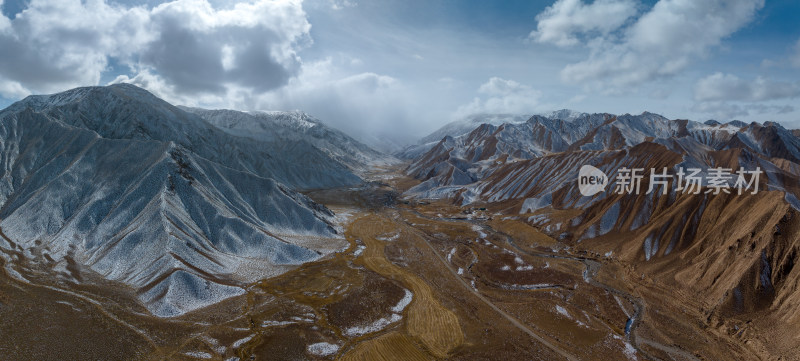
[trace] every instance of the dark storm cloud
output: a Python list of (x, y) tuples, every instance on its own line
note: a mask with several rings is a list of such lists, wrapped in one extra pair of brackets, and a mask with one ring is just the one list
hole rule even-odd
[(131, 74), (117, 79), (133, 81), (145, 79), (181, 95), (211, 94), (224, 95), (231, 87), (258, 92), (268, 91), (285, 85), (300, 69), (301, 63), (295, 52), (308, 37), (309, 26), (300, 1), (258, 1), (236, 4), (219, 10), (206, 0), (180, 0), (164, 3), (151, 8), (125, 6), (100, 0), (83, 2), (79, 0), (31, 0), (26, 9), (12, 18), (0, 16), (0, 47), (4, 55), (0, 58), (0, 94), (7, 96), (21, 96), (31, 92), (47, 92), (75, 86), (97, 84), (111, 60), (130, 67)]

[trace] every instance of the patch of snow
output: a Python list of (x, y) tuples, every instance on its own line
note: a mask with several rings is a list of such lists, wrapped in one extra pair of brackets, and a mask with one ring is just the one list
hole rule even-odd
[(394, 235), (390, 236), (384, 236), (376, 237), (376, 239), (383, 241), (391, 242), (396, 240), (399, 239), (400, 233), (395, 233)]
[(634, 361), (637, 360), (635, 348), (628, 342), (623, 343), (625, 346), (623, 350), (623, 352), (629, 359)]
[(409, 305), (413, 298), (413, 294), (410, 290), (406, 289), (405, 290), (405, 294), (403, 298), (394, 306), (391, 308), (392, 312), (397, 313), (402, 313), (405, 308)]
[(480, 238), (484, 238), (488, 236), (487, 235), (485, 232), (484, 233), (481, 227), (477, 225), (472, 225), (472, 230), (478, 233)]
[(188, 351), (190, 352), (185, 352), (184, 355), (191, 357), (203, 359), (210, 359), (214, 356), (206, 352), (196, 351)]
[(274, 321), (266, 320), (262, 322), (261, 327), (263, 328), (277, 326), (284, 326), (294, 324), (298, 323), (297, 322), (287, 321)]
[(308, 345), (307, 350), (310, 354), (317, 356), (323, 357), (332, 355), (338, 352), (340, 347), (338, 345), (325, 342), (319, 342), (312, 344)]
[(255, 335), (251, 335), (246, 337), (245, 337), (236, 341), (232, 344), (232, 348), (238, 348), (251, 340), (254, 336)]
[(359, 257), (363, 252), (366, 248), (366, 246), (362, 245), (358, 245), (356, 249), (353, 254), (355, 257)]
[(376, 332), (381, 330), (393, 323), (400, 321), (403, 317), (398, 314), (393, 314), (388, 318), (382, 318), (375, 321), (371, 324), (366, 326), (357, 326), (348, 328), (344, 330), (344, 334), (350, 337), (361, 336), (370, 333)]
[(455, 246), (454, 249), (453, 247), (449, 253), (448, 253), (447, 257), (447, 261), (450, 262), (451, 262), (453, 255), (455, 255), (456, 250)]

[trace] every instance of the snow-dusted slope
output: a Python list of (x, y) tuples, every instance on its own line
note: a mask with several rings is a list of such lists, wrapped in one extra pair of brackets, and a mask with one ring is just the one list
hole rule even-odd
[(396, 162), (394, 158), (374, 150), (339, 131), (326, 126), (319, 120), (301, 111), (285, 112), (276, 111), (264, 112), (243, 112), (231, 110), (209, 110), (194, 108), (181, 108), (202, 117), (210, 123), (231, 134), (267, 142), (290, 141), (294, 142), (304, 141), (321, 150), (331, 158), (349, 167), (359, 174), (373, 165), (390, 164)]
[(567, 121), (572, 121), (581, 117), (588, 115), (589, 114), (573, 110), (567, 109), (562, 109), (543, 114), (540, 114), (544, 117), (554, 119), (559, 119)]
[(420, 140), (421, 144), (439, 141), (446, 136), (456, 137), (467, 134), (483, 123), (497, 126), (504, 124), (516, 124), (524, 122), (531, 117), (529, 115), (509, 114), (476, 114), (460, 120), (449, 123)]
[(577, 117), (570, 120), (535, 115), (523, 123), (508, 123), (497, 126), (489, 124), (482, 124), (469, 133), (458, 137), (446, 137), (426, 153), (418, 158), (406, 169), (406, 173), (425, 182), (411, 192), (428, 191), (439, 186), (448, 186), (468, 184), (483, 178), (504, 162), (538, 157), (548, 154), (566, 151), (573, 143), (585, 137), (600, 126), (612, 120), (615, 116), (608, 114), (583, 114), (577, 115), (570, 113)]
[(769, 157), (774, 157), (786, 159), (800, 164), (800, 140), (789, 130), (774, 122), (767, 122), (762, 125), (757, 123), (752, 123), (744, 127), (740, 128), (725, 146), (727, 148), (746, 147), (756, 152)]
[[(619, 150), (629, 149), (644, 143), (657, 143), (674, 153), (683, 155), (683, 166), (711, 166), (716, 163), (711, 152), (744, 149), (758, 156), (780, 158), (796, 163), (800, 162), (800, 140), (789, 131), (777, 124), (768, 122), (763, 125), (756, 123), (744, 126), (739, 123), (696, 122), (687, 120), (671, 120), (657, 114), (646, 112), (638, 115), (587, 114), (564, 110), (545, 116), (535, 115), (524, 123), (495, 126), (486, 124), (476, 127), (471, 133), (457, 137), (447, 137), (424, 154), (416, 158), (406, 170), (408, 174), (424, 182), (407, 193), (419, 197), (451, 197), (462, 194), (462, 201), (472, 201), (486, 189), (485, 179), (496, 178), (495, 173), (506, 164), (562, 153)], [(529, 166), (539, 167), (536, 161)]]
[(416, 144), (407, 147), (396, 154), (399, 158), (406, 159), (414, 159), (427, 152), (445, 137), (447, 136), (455, 138), (469, 133), (477, 127), (483, 124), (488, 124), (498, 126), (505, 124), (514, 124), (523, 123), (530, 117), (526, 115), (508, 114), (475, 114), (460, 120), (453, 121), (424, 137)]
[(3, 113), (16, 112), (29, 108), (69, 125), (93, 131), (107, 139), (142, 139), (172, 141), (205, 158), (235, 169), (274, 179), (295, 188), (308, 189), (355, 185), (362, 181), (348, 166), (337, 161), (305, 139), (285, 139), (277, 137), (267, 140), (232, 135), (208, 123), (199, 116), (180, 109), (154, 96), (143, 89), (127, 84), (118, 84), (105, 87), (91, 87), (79, 88), (52, 95), (30, 96), (6, 109)]
[[(117, 86), (106, 88), (86, 88), (51, 96), (31, 97), (0, 112), (0, 227), (13, 244), (0, 240), (0, 247), (14, 248), (26, 254), (44, 253), (56, 263), (76, 262), (109, 279), (132, 285), (149, 311), (164, 317), (178, 315), (243, 292), (242, 284), (284, 272), (288, 266), (314, 260), (333, 248), (318, 241), (338, 237), (331, 223), (333, 213), (276, 181), (248, 171), (242, 163), (232, 163), (238, 170), (195, 153), (229, 148), (230, 155), (216, 157), (221, 160), (243, 149), (236, 149), (238, 138), (217, 130), (202, 120), (158, 100), (152, 102), (126, 98), (140, 90)], [(258, 169), (273, 171), (266, 165), (251, 164)], [(325, 153), (308, 151), (307, 157)]]

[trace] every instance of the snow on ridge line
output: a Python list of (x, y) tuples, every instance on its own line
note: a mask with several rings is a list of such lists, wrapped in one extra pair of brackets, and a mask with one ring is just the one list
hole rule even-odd
[[(0, 111), (0, 147), (7, 156), (0, 160), (0, 176), (10, 180), (9, 186), (0, 187), (0, 199), (4, 200), (0, 224), (8, 235), (23, 247), (32, 246), (32, 240), (40, 240), (53, 251), (48, 254), (58, 261), (72, 251), (74, 258), (107, 279), (125, 283), (135, 288), (141, 301), (157, 317), (173, 317), (243, 293), (236, 279), (223, 284), (187, 269), (195, 267), (224, 279), (232, 275), (274, 275), (285, 269), (282, 265), (293, 265), (316, 259), (321, 255), (302, 240), (311, 236), (337, 236), (330, 223), (334, 215), (308, 198), (270, 179), (251, 172), (235, 169), (195, 154), (172, 140), (154, 139), (105, 138), (81, 123), (92, 119), (64, 122), (59, 113), (47, 114), (27, 109), (15, 110), (25, 103)], [(91, 88), (64, 95), (71, 102), (102, 90)], [(56, 101), (57, 96), (30, 98), (32, 102)], [(155, 106), (170, 107), (167, 103), (154, 98)], [(128, 107), (135, 100), (117, 99)], [(274, 233), (290, 233), (285, 238)], [(179, 126), (194, 126), (179, 122)]]
[[(176, 107), (144, 90), (132, 85), (113, 85), (105, 87), (79, 88), (47, 96), (30, 96), (0, 111), (1, 115), (16, 114), (29, 110), (50, 116), (65, 124), (79, 128), (93, 131), (107, 139), (146, 139), (176, 142), (211, 160), (273, 179), (297, 188), (317, 188), (329, 186), (343, 186), (357, 184), (364, 181), (344, 164), (307, 142), (277, 139), (271, 143), (232, 135), (217, 127), (185, 108)], [(318, 162), (308, 160), (323, 160)]]

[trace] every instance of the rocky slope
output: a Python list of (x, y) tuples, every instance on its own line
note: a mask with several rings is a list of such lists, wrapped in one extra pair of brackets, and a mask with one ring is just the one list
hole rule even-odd
[(325, 188), (358, 184), (362, 180), (345, 165), (336, 161), (312, 144), (311, 139), (284, 139), (278, 136), (267, 139), (257, 139), (233, 135), (213, 125), (197, 115), (178, 108), (133, 85), (118, 84), (113, 86), (79, 88), (52, 95), (30, 96), (8, 107), (3, 113), (15, 113), (28, 109), (44, 114), (64, 124), (92, 131), (106, 139), (119, 139), (171, 141), (202, 157), (238, 170), (249, 172), (262, 177), (274, 179), (291, 187), (304, 189)]
[[(461, 137), (446, 137), (428, 152), (413, 161), (405, 172), (423, 182), (407, 192), (406, 196), (420, 198), (444, 198), (463, 205), (478, 204), (503, 214), (515, 214), (540, 230), (572, 246), (622, 260), (637, 267), (637, 271), (670, 287), (688, 290), (706, 306), (709, 327), (725, 327), (726, 317), (743, 319), (766, 316), (779, 322), (794, 323), (800, 302), (797, 242), (800, 178), (798, 137), (777, 123), (701, 123), (684, 120), (671, 120), (652, 113), (637, 115), (604, 115), (577, 116), (567, 120), (533, 116), (526, 124), (482, 125)], [(739, 195), (734, 188), (715, 194), (710, 171), (716, 167), (763, 171), (758, 182), (760, 193)], [(592, 165), (607, 175), (609, 181), (605, 191), (586, 197), (578, 189), (578, 171), (584, 165)], [(618, 174), (625, 169), (640, 168), (644, 169), (640, 194), (617, 193)], [(698, 195), (680, 190), (676, 175), (682, 169), (699, 168), (701, 180)], [(650, 169), (661, 171), (665, 167), (670, 175), (665, 185), (650, 176)], [(721, 183), (726, 187), (734, 187), (736, 174)]]
[(243, 112), (231, 110), (209, 110), (194, 108), (181, 108), (200, 116), (211, 124), (233, 135), (249, 138), (263, 142), (307, 142), (324, 153), (333, 160), (347, 166), (356, 173), (361, 174), (372, 166), (393, 164), (398, 161), (394, 158), (377, 151), (354, 139), (340, 131), (328, 127), (319, 120), (301, 111), (284, 112), (274, 111)]
[(324, 152), (299, 139), (266, 141), (238, 137), (222, 131), (197, 116), (179, 109), (130, 84), (106, 87), (82, 88), (49, 96), (31, 96), (0, 112), (0, 227), (4, 236), (0, 247), (20, 252), (30, 258), (43, 258), (71, 282), (80, 282), (81, 273), (90, 272), (132, 286), (145, 306), (155, 315), (167, 317), (188, 312), (243, 292), (242, 284), (284, 272), (288, 267), (316, 259), (342, 245), (331, 223), (333, 213), (276, 180), (288, 181), (294, 187), (355, 185), (361, 181), (347, 166), (332, 159)]
[(399, 158), (408, 160), (416, 158), (430, 150), (434, 146), (445, 137), (458, 137), (469, 133), (474, 129), (482, 124), (488, 124), (498, 126), (505, 124), (516, 124), (525, 122), (529, 116), (510, 114), (475, 114), (462, 119), (451, 122), (445, 125), (421, 139), (415, 144), (406, 147), (402, 150), (396, 153)]

